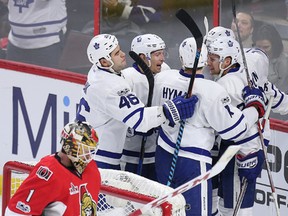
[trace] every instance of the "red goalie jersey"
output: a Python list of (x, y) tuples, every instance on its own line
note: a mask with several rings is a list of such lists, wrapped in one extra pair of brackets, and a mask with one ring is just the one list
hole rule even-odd
[(69, 216), (74, 215), (96, 215), (98, 196), (99, 193), (101, 180), (99, 171), (95, 162), (91, 161), (87, 166), (81, 176), (77, 176), (77, 174), (71, 170), (68, 169), (62, 165), (56, 155), (51, 155), (45, 157), (38, 163), (30, 174), (21, 185), (10, 201), (5, 215), (65, 215)]

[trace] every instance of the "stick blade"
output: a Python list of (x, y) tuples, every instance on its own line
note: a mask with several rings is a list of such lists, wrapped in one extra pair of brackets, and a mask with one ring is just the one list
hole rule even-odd
[(232, 145), (228, 147), (224, 153), (220, 158), (217, 163), (213, 166), (213, 169), (211, 169), (211, 176), (217, 175), (219, 173), (224, 169), (229, 162), (235, 155), (239, 150), (240, 149), (240, 145)]

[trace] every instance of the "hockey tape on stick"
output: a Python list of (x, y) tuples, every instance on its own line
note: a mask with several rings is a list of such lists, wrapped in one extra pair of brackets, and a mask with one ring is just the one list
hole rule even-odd
[(209, 30), (209, 25), (207, 17), (205, 15), (204, 20), (205, 33), (205, 37), (207, 37)]
[(165, 202), (169, 201), (169, 199), (179, 194), (181, 194), (200, 184), (205, 181), (206, 181), (219, 174), (226, 166), (229, 162), (239, 150), (241, 146), (237, 145), (231, 145), (233, 146), (229, 146), (222, 156), (220, 158), (216, 164), (210, 170), (195, 178), (178, 187), (165, 195), (166, 196), (160, 197), (145, 205), (141, 208), (137, 210), (130, 214), (130, 216), (137, 216), (143, 214), (144, 214), (152, 208), (157, 207), (164, 203)]
[[(198, 64), (200, 56), (201, 49), (203, 41), (203, 36), (200, 30), (195, 22), (189, 14), (183, 9), (179, 9), (176, 14), (176, 17), (186, 26), (193, 36), (195, 38), (196, 42), (197, 50), (192, 70), (192, 73), (191, 78), (189, 82), (188, 93), (187, 97), (191, 97), (192, 93), (192, 89), (194, 82), (196, 74)], [(180, 122), (180, 126), (177, 138), (174, 152), (170, 170), (168, 178), (167, 185), (170, 186), (173, 179), (179, 151), (182, 138), (185, 124), (185, 121), (181, 120)]]
[[(154, 84), (154, 76), (152, 72), (145, 62), (142, 59), (142, 58), (133, 51), (130, 51), (129, 54), (130, 56), (142, 70), (144, 73), (147, 79), (149, 86), (149, 90), (148, 94), (147, 105), (145, 106), (149, 107), (151, 106), (153, 94)], [(145, 146), (147, 138), (147, 136), (143, 136), (142, 138), (141, 147), (138, 165), (137, 170), (137, 174), (141, 175), (142, 173), (142, 168), (144, 159), (145, 151)]]

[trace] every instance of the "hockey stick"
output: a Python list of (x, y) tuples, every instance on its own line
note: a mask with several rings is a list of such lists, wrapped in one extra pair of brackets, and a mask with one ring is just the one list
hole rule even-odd
[[(267, 166), (267, 171), (269, 179), (271, 189), (274, 200), (275, 208), (276, 208), (277, 216), (280, 216), (280, 214), (277, 199), (276, 200), (275, 188), (272, 177), (271, 172), (268, 161), (267, 154), (266, 145), (265, 147), (264, 140), (262, 130), (262, 125), (258, 119), (257, 126), (258, 124), (258, 131), (262, 148), (264, 153), (265, 162)], [(234, 21), (236, 27), (238, 39), (243, 60), (243, 62), (246, 74), (248, 85), (251, 89), (252, 88), (252, 84), (250, 80), (250, 76), (248, 70), (246, 58), (244, 52), (242, 41), (240, 35), (240, 33), (236, 17), (236, 5), (235, 0), (232, 0), (232, 9)], [(265, 116), (267, 112), (267, 117), (268, 119), (271, 110), (272, 102), (269, 105), (265, 114)], [(264, 116), (264, 126), (266, 121)], [(269, 101), (273, 101), (271, 97)], [(269, 107), (270, 105), (270, 109)]]
[(237, 202), (235, 206), (234, 213), (233, 211), (233, 216), (237, 216), (239, 210), (243, 200), (244, 196), (245, 195), (248, 184), (248, 182), (246, 178), (244, 178), (242, 179), (242, 183), (241, 190), (239, 196), (237, 200)]
[[(265, 126), (266, 122), (269, 117), (271, 110), (273, 102), (274, 97), (270, 97), (266, 112), (263, 118), (262, 125), (259, 120), (258, 123), (258, 131), (260, 138), (261, 146), (264, 153), (265, 164), (266, 164), (268, 176), (272, 193), (273, 198), (276, 206), (277, 216), (280, 216), (280, 214), (278, 206), (278, 202), (276, 196), (274, 183), (273, 181), (271, 172), (268, 160), (267, 151), (264, 141), (264, 137), (263, 136), (262, 131)], [(247, 187), (248, 184), (247, 179), (243, 179), (241, 190), (233, 213), (233, 216), (236, 216), (239, 210), (243, 200)]]
[[(129, 54), (130, 56), (142, 70), (144, 73), (147, 79), (149, 86), (149, 90), (148, 94), (147, 105), (145, 106), (149, 107), (151, 106), (153, 94), (154, 84), (154, 76), (152, 72), (145, 62), (142, 59), (142, 58), (133, 51), (130, 51)], [(147, 138), (147, 136), (143, 136), (142, 139), (138, 165), (137, 170), (137, 174), (141, 175), (142, 174), (142, 170), (145, 152), (145, 146)]]
[(258, 123), (258, 130), (260, 137), (262, 149), (264, 153), (265, 165), (266, 163), (268, 177), (272, 194), (273, 197), (276, 210), (277, 216), (280, 216), (280, 212), (278, 203), (276, 195), (276, 191), (270, 167), (268, 159), (267, 151), (267, 147), (265, 146), (264, 139), (262, 132), (262, 131), (265, 126), (267, 118), (268, 119), (271, 109), (274, 97), (270, 97), (267, 110), (265, 113), (262, 123), (262, 125), (259, 120)]
[(247, 79), (248, 85), (251, 89), (252, 88), (252, 84), (250, 80), (250, 75), (248, 71), (248, 68), (246, 58), (244, 52), (244, 50), (241, 38), (239, 29), (238, 24), (238, 22), (236, 16), (236, 5), (235, 0), (232, 0), (232, 6), (233, 18), (236, 28), (238, 40), (240, 46), (241, 54), (243, 59), (243, 63)]
[[(191, 97), (192, 93), (192, 89), (194, 82), (196, 74), (198, 62), (199, 61), (202, 44), (203, 40), (203, 36), (197, 25), (190, 15), (183, 9), (179, 9), (176, 14), (176, 16), (188, 29), (194, 37), (196, 41), (197, 50), (192, 70), (192, 73), (191, 78), (189, 84), (187, 97)], [(185, 124), (185, 120), (181, 120), (180, 125), (179, 132), (177, 138), (174, 152), (170, 170), (168, 178), (167, 185), (170, 186), (173, 178), (178, 157), (178, 155), (183, 134)]]
[(189, 181), (180, 186), (168, 193), (164, 196), (156, 199), (145, 205), (141, 208), (137, 210), (130, 214), (130, 216), (137, 216), (143, 214), (144, 214), (150, 209), (159, 206), (165, 202), (169, 201), (169, 199), (179, 194), (181, 194), (200, 184), (205, 181), (219, 174), (226, 166), (238, 151), (241, 147), (237, 145), (231, 145), (233, 146), (229, 146), (222, 156), (220, 158), (216, 164), (208, 171)]

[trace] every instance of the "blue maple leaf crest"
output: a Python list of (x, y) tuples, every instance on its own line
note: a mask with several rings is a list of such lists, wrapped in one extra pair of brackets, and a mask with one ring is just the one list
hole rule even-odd
[(231, 36), (231, 35), (230, 31), (226, 30), (225, 33), (227, 36)]
[(33, 3), (35, 1), (33, 0), (12, 0), (14, 1), (14, 5), (15, 7), (19, 7), (19, 13), (22, 13), (22, 8), (29, 8), (29, 4)]
[(94, 47), (96, 50), (99, 49), (100, 45), (99, 43), (95, 43), (94, 46)]
[(187, 41), (185, 41), (182, 45), (182, 47), (185, 47), (187, 43)]

